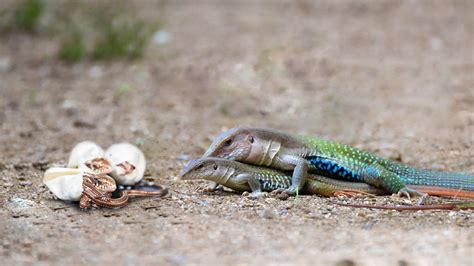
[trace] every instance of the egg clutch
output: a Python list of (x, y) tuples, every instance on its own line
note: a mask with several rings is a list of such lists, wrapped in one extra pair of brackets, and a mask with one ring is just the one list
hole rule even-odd
[(158, 186), (160, 192), (142, 191), (137, 190), (121, 191), (120, 197), (116, 199), (112, 198), (112, 192), (116, 190), (117, 185), (132, 186), (140, 182), (143, 178), (146, 167), (146, 160), (142, 151), (137, 147), (129, 143), (122, 143), (114, 144), (104, 151), (98, 144), (90, 141), (84, 141), (76, 145), (72, 150), (66, 167), (53, 167), (48, 169), (44, 175), (43, 182), (56, 197), (62, 200), (75, 202), (80, 201), (81, 208), (98, 207), (120, 207), (126, 205), (129, 196), (162, 196), (166, 193), (166, 189)]

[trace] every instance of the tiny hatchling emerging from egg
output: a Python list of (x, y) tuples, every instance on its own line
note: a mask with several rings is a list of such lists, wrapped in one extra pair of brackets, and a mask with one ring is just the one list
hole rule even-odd
[(113, 170), (111, 174), (116, 180), (118, 184), (125, 185), (133, 185), (141, 181), (144, 175), (145, 170), (146, 166), (146, 162), (145, 157), (142, 151), (137, 147), (129, 143), (119, 143), (111, 146), (106, 150), (105, 154), (105, 158), (109, 161), (111, 165)]
[(113, 169), (109, 161), (104, 158), (95, 158), (85, 162), (84, 164), (88, 169), (92, 170), (93, 173), (98, 174), (111, 174), (113, 171)]
[(77, 144), (72, 150), (70, 154), (67, 166), (69, 168), (78, 168), (84, 172), (96, 174), (110, 174), (113, 170), (109, 162), (104, 158), (105, 154), (104, 150), (97, 144), (91, 141), (84, 141)]

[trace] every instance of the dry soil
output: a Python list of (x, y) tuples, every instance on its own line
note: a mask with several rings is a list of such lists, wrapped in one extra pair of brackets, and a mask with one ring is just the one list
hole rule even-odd
[[(3, 37), (0, 44), (0, 152), (0, 261), (5, 265), (53, 264), (180, 265), (474, 265), (474, 231), (472, 211), (399, 212), (338, 207), (332, 201), (410, 204), (407, 200), (392, 196), (369, 199), (332, 199), (310, 196), (281, 200), (273, 198), (252, 200), (231, 192), (204, 193), (198, 190), (205, 182), (174, 181), (187, 161), (202, 154), (213, 137), (225, 129), (237, 126), (268, 127), (340, 141), (418, 167), (474, 174), (474, 15), (474, 1), (284, 1), (207, 1), (203, 2), (133, 1), (133, 5), (144, 14), (160, 17), (170, 38), (161, 44), (151, 44), (143, 60), (131, 61), (85, 62), (74, 64), (63, 64), (55, 58), (56, 43), (44, 37), (16, 34)], [(115, 210), (80, 211), (76, 205), (55, 200), (41, 181), (45, 168), (65, 164), (71, 147), (81, 140), (93, 140), (105, 147), (116, 142), (125, 141), (140, 144), (148, 159), (147, 177), (168, 186), (171, 192), (167, 198), (133, 200), (128, 206)], [(433, 202), (448, 202), (448, 199), (432, 198)]]

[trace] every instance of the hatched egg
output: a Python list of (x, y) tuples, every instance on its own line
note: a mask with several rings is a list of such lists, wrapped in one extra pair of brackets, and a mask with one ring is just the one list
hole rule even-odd
[(81, 197), (83, 190), (82, 184), (83, 182), (83, 175), (82, 171), (78, 169), (54, 167), (47, 170), (44, 175), (43, 182), (50, 190), (55, 196), (62, 200), (74, 201), (78, 201)]
[(111, 164), (113, 169), (112, 176), (116, 179), (117, 183), (124, 185), (133, 185), (139, 182), (143, 178), (146, 166), (146, 162), (145, 157), (142, 151), (137, 147), (129, 143), (119, 143), (111, 146), (107, 149), (105, 153), (105, 157)]
[(104, 159), (104, 150), (100, 146), (93, 142), (89, 141), (84, 141), (79, 143), (72, 149), (68, 162), (67, 167), (72, 168), (78, 168), (85, 172), (93, 173), (98, 174), (102, 173), (109, 174), (112, 170), (109, 162)]
[(91, 141), (84, 141), (77, 144), (72, 150), (70, 154), (68, 162), (67, 167), (72, 168), (78, 168), (82, 164), (89, 160), (96, 158), (104, 157), (104, 150), (97, 144)]

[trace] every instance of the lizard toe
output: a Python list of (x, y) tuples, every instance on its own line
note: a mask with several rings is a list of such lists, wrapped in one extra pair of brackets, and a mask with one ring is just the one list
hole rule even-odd
[(412, 195), (413, 196), (416, 197), (420, 197), (420, 199), (418, 201), (418, 205), (423, 205), (425, 202), (428, 195), (426, 193), (422, 193), (415, 190), (407, 187), (406, 186), (404, 187), (398, 191), (397, 195), (401, 197), (404, 196), (408, 198), (410, 200)]
[(297, 194), (298, 194), (299, 188), (296, 186), (290, 186), (289, 188), (284, 191), (287, 194), (291, 196), (293, 196)]
[(411, 197), (410, 195), (406, 190), (405, 192), (402, 188), (399, 192), (398, 190), (397, 196), (402, 197), (407, 197), (410, 201)]
[(428, 195), (429, 194), (424, 193), (420, 193), (421, 195), (418, 201), (417, 200), (417, 205), (425, 205), (427, 201)]

